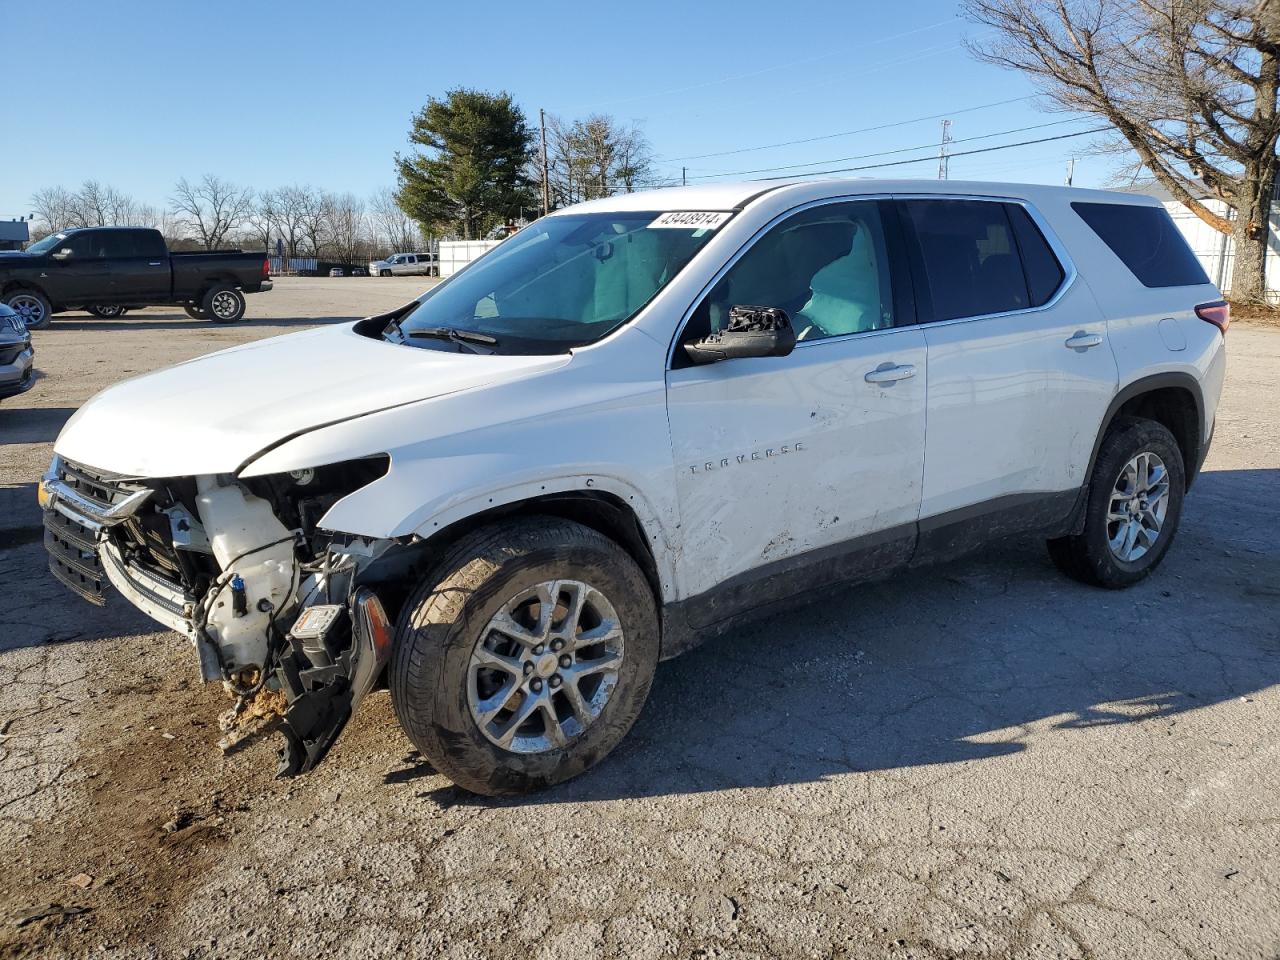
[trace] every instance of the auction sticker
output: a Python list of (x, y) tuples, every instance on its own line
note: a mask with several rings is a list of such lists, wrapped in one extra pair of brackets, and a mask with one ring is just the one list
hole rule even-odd
[(713, 230), (724, 224), (732, 216), (732, 212), (716, 211), (672, 211), (661, 214), (647, 226), (651, 228), (671, 228), (701, 230)]

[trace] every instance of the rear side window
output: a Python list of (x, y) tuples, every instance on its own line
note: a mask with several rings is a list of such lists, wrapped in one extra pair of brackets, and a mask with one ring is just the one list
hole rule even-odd
[(1051, 299), (1060, 287), (1065, 277), (1064, 269), (1041, 232), (1027, 211), (1019, 204), (1007, 204), (1006, 208), (1019, 249), (1030, 297), (1030, 306), (1035, 307), (1041, 306)]
[(1206, 284), (1210, 282), (1203, 268), (1163, 207), (1122, 204), (1074, 202), (1071, 206), (1145, 287), (1163, 287)]
[(1006, 205), (998, 202), (959, 200), (908, 200), (903, 204), (916, 239), (924, 278), (922, 293), (932, 301), (932, 308), (923, 310), (923, 320), (944, 320), (1027, 309), (1030, 302), (1026, 280)]

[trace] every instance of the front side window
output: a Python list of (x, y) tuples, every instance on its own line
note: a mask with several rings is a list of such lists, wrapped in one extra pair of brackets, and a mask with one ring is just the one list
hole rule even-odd
[(1005, 203), (963, 200), (908, 200), (904, 206), (917, 243), (923, 274), (923, 292), (931, 302), (931, 309), (923, 304), (922, 315), (924, 320), (946, 320), (1027, 309), (1029, 302), (1027, 286)]
[(715, 227), (670, 225), (660, 212), (619, 212), (547, 216), (520, 231), (472, 265), (429, 293), (400, 323), (402, 333), (413, 344), (441, 349), (442, 340), (432, 333), (480, 334), (482, 349), (505, 353), (558, 353), (596, 341), (628, 321), (687, 264), (696, 252), (714, 235)]
[(877, 201), (828, 203), (805, 210), (779, 223), (752, 245), (726, 272), (695, 311), (683, 339), (693, 339), (724, 328), (733, 305), (780, 308), (788, 314), (800, 343), (894, 326), (893, 299), (884, 231)]

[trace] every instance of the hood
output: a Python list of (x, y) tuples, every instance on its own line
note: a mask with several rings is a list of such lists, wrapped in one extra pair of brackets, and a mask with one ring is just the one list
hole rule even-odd
[(307, 431), (385, 409), (521, 377), (569, 363), (569, 356), (488, 356), (438, 351), (368, 339), (346, 325), (324, 327), (235, 347), (117, 384), (92, 398), (69, 419), (54, 447), (60, 456), (99, 470), (135, 477), (167, 477), (234, 472), (266, 448)]

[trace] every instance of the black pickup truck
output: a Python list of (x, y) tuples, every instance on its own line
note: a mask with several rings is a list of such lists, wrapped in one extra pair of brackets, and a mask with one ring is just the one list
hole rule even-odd
[(55, 313), (80, 307), (102, 317), (118, 316), (129, 308), (151, 305), (182, 305), (190, 317), (230, 323), (245, 315), (245, 294), (271, 290), (267, 254), (232, 251), (170, 253), (159, 230), (123, 227), (78, 228), (56, 232), (18, 253), (0, 253), (0, 300), (24, 318), (27, 328), (45, 328)]

